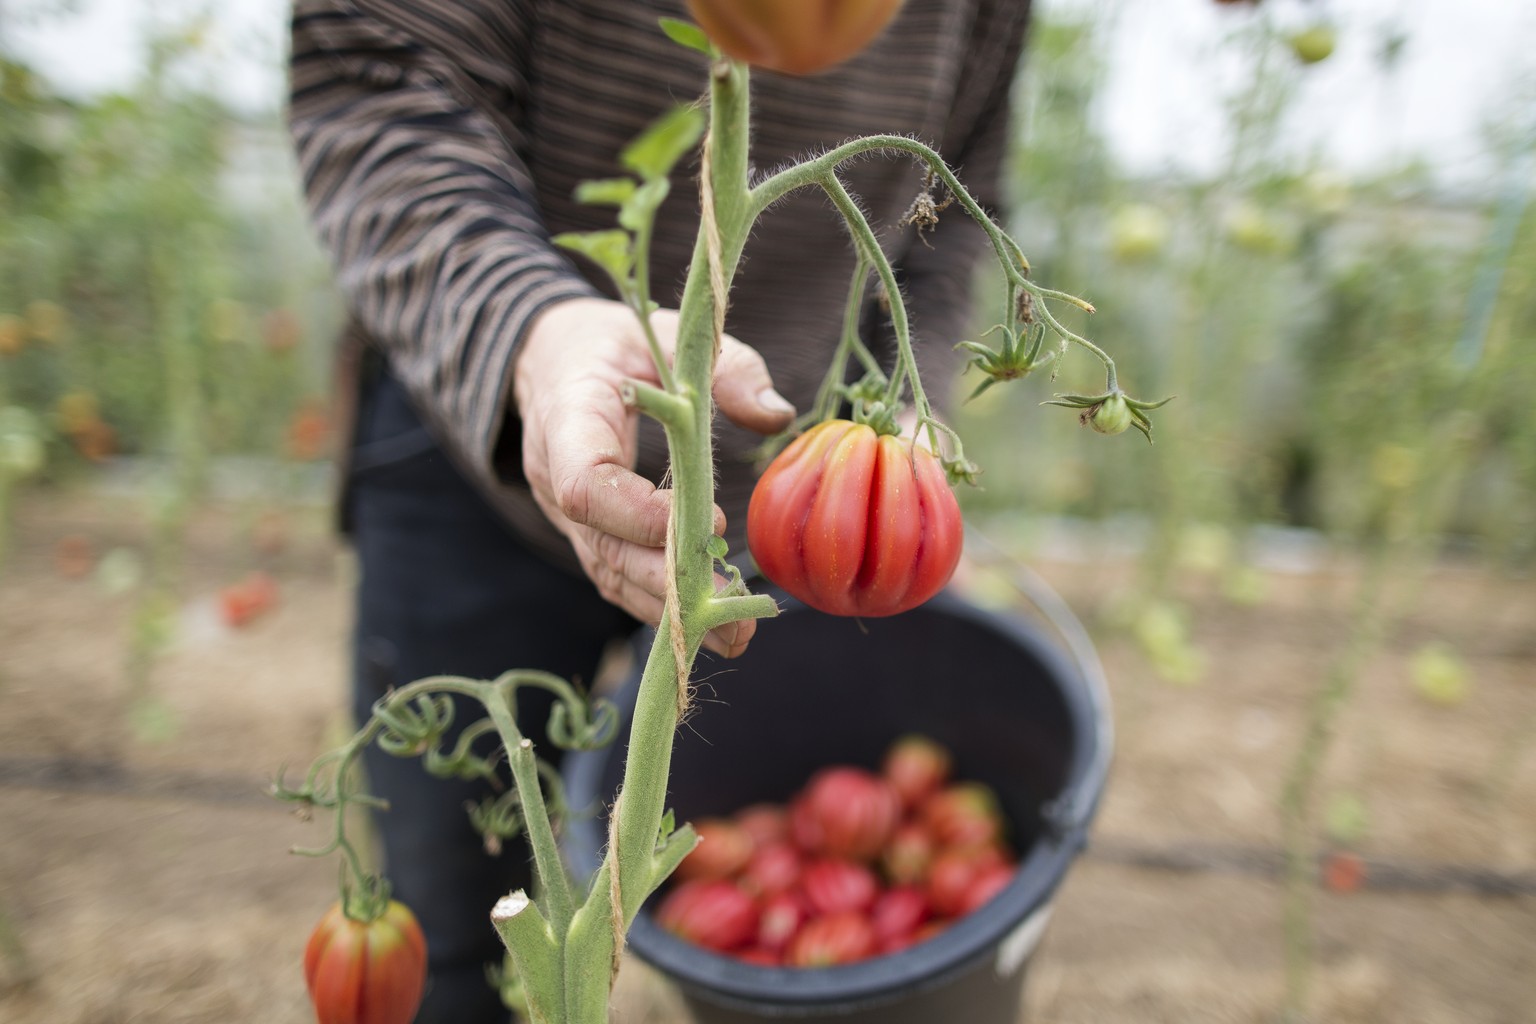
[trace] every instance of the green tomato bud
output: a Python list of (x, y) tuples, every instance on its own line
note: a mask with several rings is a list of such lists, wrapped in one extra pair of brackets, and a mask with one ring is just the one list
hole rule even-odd
[(1114, 435), (1124, 432), (1132, 423), (1131, 411), (1122, 395), (1116, 394), (1087, 410), (1083, 416), (1084, 421), (1097, 432), (1108, 435)]

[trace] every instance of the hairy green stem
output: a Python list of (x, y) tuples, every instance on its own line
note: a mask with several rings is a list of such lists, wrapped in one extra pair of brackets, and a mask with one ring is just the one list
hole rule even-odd
[(515, 681), (508, 680), (494, 684), (485, 705), (501, 736), (519, 795), (526, 829), (550, 918), (550, 925), (558, 936), (563, 936), (574, 912), (574, 902), (569, 880), (562, 863), (541, 786), (536, 756), (531, 741), (522, 736), (515, 722)]
[[(1100, 347), (1062, 325), (1045, 305), (1044, 298), (1058, 299), (1091, 311), (1092, 305), (1066, 293), (1040, 287), (1027, 278), (1029, 266), (1019, 247), (992, 219), (959, 180), (940, 155), (930, 147), (911, 138), (893, 135), (874, 135), (853, 140), (836, 147), (819, 157), (777, 172), (752, 189), (753, 210), (765, 209), (791, 192), (808, 186), (824, 184), (844, 162), (865, 154), (884, 151), (901, 151), (919, 159), (949, 191), (988, 236), (1010, 286), (1024, 289), (1040, 301), (1038, 313), (1057, 335), (1086, 349), (1105, 365), (1110, 388), (1114, 388), (1116, 375), (1113, 359)], [(893, 311), (897, 300), (893, 294)]]
[(537, 906), (523, 891), (519, 890), (502, 897), (492, 910), (491, 918), (509, 952), (524, 987), (533, 1024), (562, 1024), (566, 1020), (564, 993), (560, 983), (560, 936), (541, 915)]
[(647, 217), (636, 233), (635, 251), (635, 293), (631, 305), (640, 320), (662, 387), (668, 392), (676, 392), (677, 386), (672, 370), (666, 359), (650, 317), (651, 306), (649, 274), (650, 246), (654, 225), (654, 218)]
[(866, 371), (884, 376), (859, 337), (859, 328), (870, 268), (870, 264), (860, 251), (856, 259), (845, 308), (841, 335), (829, 367), (813, 403), (811, 422), (819, 422), (831, 416), (839, 388), (845, 381), (849, 356), (856, 350)]
[[(920, 420), (932, 420), (932, 411), (917, 370), (905, 307), (892, 266), (863, 212), (835, 174), (830, 172), (816, 183), (826, 192), (845, 219), (863, 258), (873, 264), (888, 296), (893, 330), (898, 346), (898, 364), (888, 383), (887, 402), (892, 405), (899, 401), (903, 380), (908, 379)], [(929, 427), (930, 445), (935, 452), (939, 450), (937, 434)]]
[[(709, 542), (713, 535), (714, 481), (711, 386), (716, 356), (717, 303), (724, 303), (755, 213), (748, 190), (748, 79), (746, 67), (722, 60), (711, 68), (710, 128), (705, 143), (705, 228), (700, 230), (681, 302), (674, 365), (677, 395), (688, 407), (663, 420), (669, 444), (673, 497), (670, 555), (676, 603), (665, 612), (641, 677), (620, 795), (611, 811), (610, 845), (585, 902), (574, 914), (566, 941), (564, 1009), (571, 1024), (605, 1021), (617, 943), (645, 898), (662, 879), (656, 846), (665, 804), (673, 740), (680, 712), (679, 694), (704, 635), (711, 627), (775, 612), (772, 600), (716, 599)], [(682, 652), (672, 644), (672, 615), (682, 623)]]

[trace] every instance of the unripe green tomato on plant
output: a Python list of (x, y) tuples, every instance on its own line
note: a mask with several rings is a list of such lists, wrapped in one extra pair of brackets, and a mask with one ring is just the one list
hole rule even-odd
[(1087, 419), (1093, 430), (1105, 435), (1116, 435), (1124, 432), (1131, 424), (1131, 412), (1123, 396), (1116, 394), (1105, 400), (1090, 410)]
[(1294, 55), (1304, 64), (1315, 64), (1327, 59), (1334, 51), (1336, 44), (1336, 34), (1334, 28), (1326, 23), (1318, 23), (1291, 35), (1288, 40)]
[(414, 916), (404, 904), (391, 900), (381, 915), (368, 923), (347, 917), (340, 902), (333, 905), (316, 926), (308, 942), (304, 956), (305, 977), (319, 1024), (411, 1024), (424, 992), (427, 970), (425, 938)]
[(902, 6), (903, 0), (688, 0), (688, 9), (715, 45), (728, 56), (763, 68), (793, 75), (808, 75), (825, 70), (858, 54), (877, 36)]
[(960, 559), (963, 535), (961, 512), (937, 456), (923, 447), (846, 420), (829, 420), (803, 433), (771, 463), (754, 489), (748, 508), (747, 545), (763, 574), (791, 595), (818, 610), (837, 615), (879, 618), (912, 609), (935, 595), (950, 579)]

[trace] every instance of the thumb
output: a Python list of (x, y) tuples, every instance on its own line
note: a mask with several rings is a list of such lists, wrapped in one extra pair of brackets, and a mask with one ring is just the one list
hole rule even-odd
[(795, 412), (794, 407), (774, 389), (771, 377), (761, 356), (753, 348), (725, 334), (715, 371), (713, 394), (721, 412), (735, 424), (760, 434), (771, 434), (786, 428), (792, 420)]

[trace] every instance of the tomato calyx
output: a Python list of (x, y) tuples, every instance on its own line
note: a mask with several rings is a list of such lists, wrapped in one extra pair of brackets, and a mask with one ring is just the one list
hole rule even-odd
[(355, 884), (350, 884), (344, 868), (340, 889), (340, 905), (344, 916), (349, 920), (368, 925), (381, 917), (388, 911), (392, 898), (391, 884), (383, 875), (362, 875), (356, 878)]
[(1152, 423), (1146, 413), (1172, 401), (1174, 396), (1151, 402), (1134, 399), (1115, 385), (1098, 395), (1056, 394), (1053, 400), (1041, 404), (1080, 409), (1079, 422), (1100, 433), (1111, 435), (1121, 433), (1133, 425), (1152, 443)]
[(998, 324), (983, 333), (982, 337), (995, 333), (1002, 333), (1001, 348), (994, 349), (979, 341), (962, 341), (956, 347), (973, 355), (965, 370), (975, 368), (983, 374), (984, 378), (965, 400), (973, 400), (997, 383), (1020, 379), (1058, 358), (1059, 351), (1041, 355), (1046, 331), (1045, 324), (1037, 322), (1024, 326), (1018, 332), (1008, 325)]

